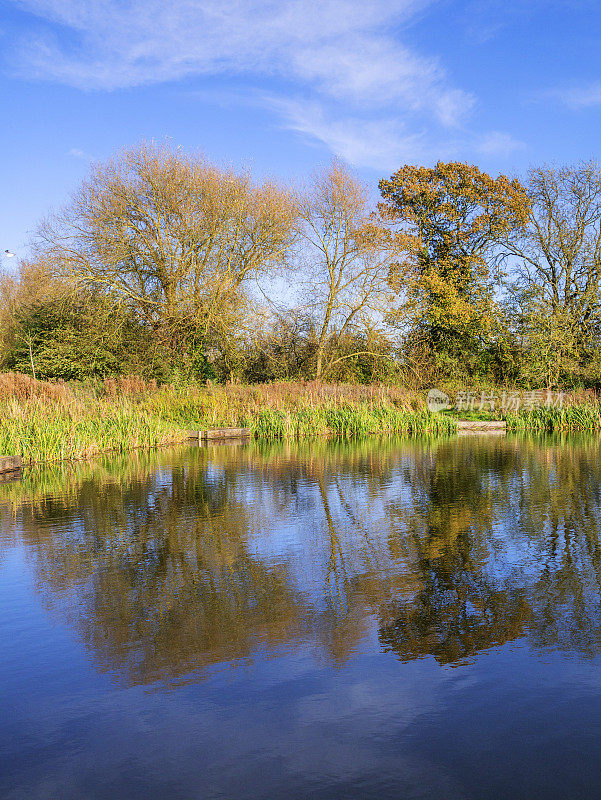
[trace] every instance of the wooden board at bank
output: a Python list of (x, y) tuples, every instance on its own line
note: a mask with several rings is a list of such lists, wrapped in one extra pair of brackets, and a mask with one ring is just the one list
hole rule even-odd
[(492, 421), (470, 420), (456, 420), (457, 426), (457, 434), (462, 435), (492, 434), (501, 435), (506, 434), (506, 422), (501, 420)]
[(236, 439), (249, 438), (251, 434), (249, 428), (222, 428), (216, 429), (194, 431), (190, 431), (188, 435), (188, 439), (193, 439), (201, 441), (208, 441), (228, 439)]
[(0, 474), (8, 473), (17, 472), (22, 469), (22, 462), (21, 457), (17, 456), (0, 456)]

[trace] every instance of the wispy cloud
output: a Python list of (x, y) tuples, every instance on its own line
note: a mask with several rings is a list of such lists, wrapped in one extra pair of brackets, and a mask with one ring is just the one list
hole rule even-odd
[[(417, 11), (430, 4), (431, 0), (371, 0), (370, 4), (357, 0), (234, 0), (226, 5), (220, 0), (134, 0), (128, 3), (106, 0), (16, 0), (20, 6), (51, 23), (45, 36), (29, 37), (19, 47), (21, 68), (26, 74), (62, 81), (86, 89), (106, 89), (179, 79), (193, 75), (228, 73), (274, 74), (310, 83), (321, 91), (358, 102), (378, 103), (401, 100), (413, 108), (432, 104), (435, 111), (453, 108), (453, 120), (472, 104), (469, 95), (449, 87), (438, 61), (414, 55), (389, 35), (390, 27), (409, 22)], [(76, 35), (75, 40), (57, 36), (56, 23)]]
[[(325, 144), (334, 152), (357, 165), (387, 168), (404, 160), (414, 161), (458, 148), (452, 143), (463, 134), (464, 141), (473, 141), (473, 134), (465, 133), (465, 122), (476, 100), (470, 92), (453, 85), (437, 57), (417, 53), (403, 44), (403, 29), (436, 0), (232, 0), (227, 5), (220, 0), (85, 0), (12, 0), (36, 18), (35, 36), (30, 29), (14, 50), (19, 56), (15, 66), (23, 77), (61, 82), (86, 90), (110, 90), (200, 76), (246, 76), (287, 127)], [(493, 133), (480, 145), (480, 152), (508, 153), (517, 148), (508, 135)]]
[(410, 133), (396, 120), (388, 118), (365, 118), (329, 113), (321, 103), (302, 102), (272, 97), (268, 102), (281, 118), (283, 126), (305, 136), (309, 139), (323, 143), (332, 151), (349, 163), (381, 170), (389, 170), (401, 163), (417, 163), (429, 157), (425, 134), (421, 132)]
[(593, 107), (601, 105), (601, 82), (597, 81), (583, 86), (574, 86), (570, 87), (553, 89), (543, 93), (541, 98), (546, 99), (555, 100), (568, 108), (574, 110), (579, 110)]
[(482, 137), (476, 146), (476, 150), (483, 155), (506, 157), (516, 152), (526, 148), (526, 144), (514, 138), (510, 135), (506, 133), (498, 131), (491, 131)]
[(79, 148), (72, 148), (68, 151), (67, 155), (80, 160), (87, 161), (92, 161), (92, 156), (87, 153)]

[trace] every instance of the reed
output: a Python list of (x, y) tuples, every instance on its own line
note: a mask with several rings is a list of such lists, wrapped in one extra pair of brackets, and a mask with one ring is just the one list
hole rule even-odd
[(131, 377), (120, 381), (107, 381), (94, 387), (47, 384), (22, 375), (6, 374), (0, 377), (0, 454), (21, 456), (25, 464), (90, 458), (104, 452), (124, 452), (137, 448), (151, 449), (165, 444), (185, 441), (188, 430), (215, 427), (250, 427), (255, 438), (268, 440), (322, 437), (357, 437), (377, 434), (443, 436), (454, 432), (454, 422), (440, 415), (433, 415), (423, 409), (423, 400), (397, 387), (337, 385), (285, 382), (260, 386), (195, 387), (159, 387)]
[(106, 407), (91, 409), (76, 415), (60, 408), (54, 408), (37, 404), (28, 404), (16, 413), (10, 413), (11, 409), (0, 408), (0, 452), (9, 455), (20, 455), (25, 463), (89, 458), (106, 451), (123, 452), (135, 448), (150, 448), (185, 439), (184, 433), (158, 417), (132, 407), (126, 408), (122, 404), (114, 408)]
[(339, 405), (293, 411), (281, 411), (270, 409), (262, 410), (252, 419), (250, 427), (257, 439), (302, 439), (314, 437), (331, 436), (351, 438), (377, 434), (441, 436), (452, 434), (456, 429), (456, 422), (446, 417), (425, 412), (400, 410), (387, 404), (363, 406)]
[(551, 433), (556, 432), (595, 432), (601, 430), (601, 410), (599, 404), (595, 402), (589, 402), (583, 405), (571, 405), (560, 408), (552, 408), (542, 407), (507, 415), (507, 430), (515, 432)]

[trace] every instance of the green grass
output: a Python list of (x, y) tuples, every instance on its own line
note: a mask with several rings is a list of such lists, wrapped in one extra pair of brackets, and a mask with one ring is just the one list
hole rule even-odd
[(599, 405), (594, 403), (589, 403), (582, 405), (575, 405), (562, 408), (553, 408), (541, 407), (513, 414), (508, 414), (506, 419), (508, 431), (519, 432), (547, 433), (560, 432), (596, 432), (601, 431), (601, 411)]
[(259, 439), (302, 439), (320, 436), (334, 436), (344, 438), (351, 438), (378, 434), (415, 435), (432, 435), (439, 436), (450, 435), (456, 431), (456, 425), (453, 420), (425, 411), (405, 411), (386, 404), (364, 406), (338, 405), (334, 406), (292, 411), (282, 411), (267, 409), (259, 412), (249, 423), (255, 437)]
[(27, 463), (73, 459), (85, 459), (106, 451), (123, 452), (136, 448), (152, 448), (171, 442), (182, 441), (185, 435), (160, 418), (138, 409), (119, 406), (112, 408), (103, 408), (101, 413), (88, 412), (74, 417), (63, 409), (31, 406), (20, 409), (21, 413), (10, 416), (3, 414), (0, 420), (0, 454), (5, 455), (19, 455)]
[(73, 395), (69, 390), (58, 396), (10, 396), (0, 399), (0, 455), (20, 455), (26, 464), (90, 458), (105, 452), (121, 453), (138, 448), (149, 449), (167, 444), (186, 441), (188, 430), (221, 427), (250, 427), (253, 437), (260, 440), (305, 439), (320, 437), (358, 437), (374, 435), (444, 436), (455, 432), (455, 423), (444, 416), (414, 409), (414, 399), (404, 400), (403, 395), (387, 396), (382, 387), (367, 391), (345, 390), (338, 387), (307, 387), (292, 384), (261, 387), (228, 387), (175, 389), (171, 387), (119, 397), (109, 396)]

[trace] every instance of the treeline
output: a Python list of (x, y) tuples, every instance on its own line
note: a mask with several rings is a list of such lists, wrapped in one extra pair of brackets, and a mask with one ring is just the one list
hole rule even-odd
[(379, 184), (380, 198), (342, 163), (334, 162), (300, 187), (288, 187), (164, 148), (148, 145), (125, 151), (108, 163), (97, 165), (64, 208), (48, 217), (37, 231), (29, 259), (20, 264), (17, 274), (4, 273), (0, 285), (0, 367), (45, 379), (80, 380), (131, 373), (159, 381), (259, 382), (286, 379), (371, 382), (390, 381), (421, 387), (453, 382), (507, 384), (525, 387), (598, 387), (601, 383), (601, 168), (594, 162), (568, 167), (534, 167), (524, 181), (490, 176), (468, 163), (438, 163), (434, 168), (405, 166)]

